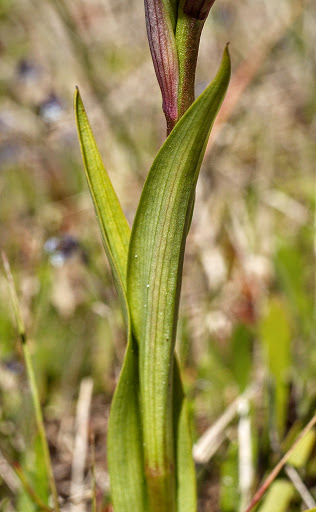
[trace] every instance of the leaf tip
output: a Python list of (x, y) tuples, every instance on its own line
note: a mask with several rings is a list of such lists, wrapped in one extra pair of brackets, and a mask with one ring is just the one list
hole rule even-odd
[(223, 65), (226, 61), (226, 69), (228, 73), (228, 77), (230, 78), (231, 72), (231, 61), (229, 48), (230, 44), (230, 42), (227, 42), (223, 53), (222, 61)]
[(74, 110), (76, 113), (78, 100), (79, 95), (79, 91), (78, 86), (75, 87), (74, 98)]
[(76, 86), (74, 96), (74, 110), (76, 118), (77, 123), (78, 125), (78, 117), (82, 111), (83, 113), (84, 111), (84, 107), (83, 103), (78, 86)]
[(230, 61), (230, 53), (229, 49), (230, 45), (230, 41), (229, 40), (226, 44), (224, 51), (224, 55), (228, 57)]

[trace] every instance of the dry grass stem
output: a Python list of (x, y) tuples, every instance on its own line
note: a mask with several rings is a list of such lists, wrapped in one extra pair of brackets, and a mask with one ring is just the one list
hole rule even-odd
[(244, 403), (245, 399), (252, 399), (256, 393), (256, 389), (255, 386), (245, 391), (245, 393), (236, 399), (204, 434), (200, 438), (195, 444), (193, 448), (193, 456), (196, 464), (207, 464), (225, 438), (224, 431), (238, 413), (241, 404)]
[(300, 495), (303, 501), (308, 508), (312, 508), (316, 507), (316, 503), (313, 497), (308, 489), (302, 480), (298, 472), (294, 467), (290, 465), (286, 465), (284, 469), (286, 474), (293, 484), (295, 488)]
[(285, 465), (287, 461), (294, 449), (307, 432), (308, 432), (313, 428), (316, 423), (316, 413), (310, 421), (302, 431), (295, 441), (291, 447), (271, 472), (265, 480), (255, 495), (250, 504), (244, 512), (250, 512), (255, 506), (259, 501)]
[(81, 499), (84, 494), (84, 474), (88, 445), (88, 435), (89, 421), (91, 398), (92, 398), (93, 382), (92, 378), (86, 378), (81, 381), (76, 412), (76, 430), (73, 455), (72, 468), (72, 474), (70, 490), (71, 496), (76, 496), (76, 503), (72, 503), (71, 512), (84, 512), (85, 506)]
[(0, 450), (0, 476), (1, 478), (5, 483), (13, 494), (18, 492), (20, 488), (20, 483), (14, 471)]

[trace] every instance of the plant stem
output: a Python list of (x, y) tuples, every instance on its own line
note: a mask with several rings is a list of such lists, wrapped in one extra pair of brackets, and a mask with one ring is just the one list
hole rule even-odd
[(195, 75), (200, 38), (204, 22), (205, 21), (193, 18), (187, 15), (179, 7), (179, 13), (176, 30), (176, 42), (178, 51), (179, 71), (178, 105), (178, 118), (179, 120), (195, 100)]
[(96, 474), (95, 447), (95, 439), (93, 434), (92, 433), (90, 437), (91, 455), (92, 460), (91, 463), (91, 471), (92, 491), (92, 512), (97, 512), (97, 507), (96, 486)]
[(175, 495), (175, 485), (172, 486), (174, 478), (171, 477), (174, 475), (168, 474), (160, 475), (151, 473), (149, 476), (147, 472), (148, 495), (149, 497), (149, 508), (150, 512), (173, 512), (176, 510)]
[[(173, 394), (172, 378), (173, 374), (170, 363), (172, 356), (169, 349), (168, 357), (159, 346), (159, 335), (154, 337), (157, 343), (143, 349), (145, 354), (140, 360), (140, 373), (144, 383), (141, 389), (143, 412), (143, 433), (146, 478), (148, 487), (149, 505), (150, 512), (172, 512), (176, 510), (175, 465), (175, 455), (174, 450), (172, 398)], [(152, 351), (153, 357), (149, 358), (146, 348)]]
[(35, 492), (28, 482), (26, 477), (23, 472), (21, 468), (18, 464), (14, 464), (14, 468), (15, 472), (19, 479), (23, 487), (32, 500), (38, 507), (41, 511), (46, 512), (54, 512), (52, 508), (43, 503), (41, 499)]

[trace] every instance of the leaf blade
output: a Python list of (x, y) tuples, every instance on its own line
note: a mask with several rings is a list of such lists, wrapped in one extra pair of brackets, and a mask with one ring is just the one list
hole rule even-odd
[(137, 350), (131, 333), (129, 309), (126, 297), (126, 274), (127, 252), (130, 236), (130, 229), (104, 166), (78, 90), (75, 94), (75, 109), (78, 132), (87, 180), (101, 231), (104, 247), (108, 257), (117, 290), (119, 295), (121, 306), (127, 329), (128, 339), (124, 363), (112, 402), (108, 428), (107, 444), (108, 448), (108, 463), (111, 482), (111, 494), (116, 512), (128, 512), (132, 510), (145, 510), (145, 495), (142, 443), (140, 426), (141, 422), (138, 397), (138, 359)]
[(103, 242), (111, 267), (112, 272), (115, 280), (115, 284), (120, 286), (124, 291), (126, 280), (126, 265), (130, 235), (130, 229), (118, 199), (104, 165), (93, 134), (78, 88), (75, 93), (74, 104), (78, 134), (85, 171), (86, 177), (100, 228)]
[(132, 510), (146, 511), (146, 485), (144, 477), (143, 452), (143, 445), (141, 427), (141, 417), (138, 396), (139, 391), (138, 376), (138, 355), (135, 341), (130, 337), (127, 347), (122, 369), (112, 402), (107, 434), (108, 464), (111, 481), (111, 495), (115, 512), (128, 512)]
[[(226, 92), (230, 75), (230, 59), (226, 48), (218, 75), (177, 124), (158, 153), (145, 184), (133, 226), (129, 248), (127, 278), (127, 294), (132, 320), (132, 328), (139, 345), (139, 361), (144, 443), (145, 463), (149, 487), (153, 479), (153, 493), (157, 493), (156, 486), (161, 484), (162, 492), (165, 496), (176, 493), (170, 484), (170, 470), (174, 465), (173, 442), (170, 416), (172, 409), (171, 402), (174, 346), (185, 241), (189, 225), (196, 183), (203, 156), (210, 131)], [(154, 479), (161, 479), (160, 484), (155, 483)]]
[(196, 485), (196, 479), (195, 466), (192, 454), (192, 441), (189, 422), (188, 411), (188, 403), (184, 393), (178, 361), (176, 359), (175, 364), (173, 382), (173, 400), (174, 422), (175, 451), (176, 461), (176, 503), (178, 512), (192, 512), (197, 509), (196, 494), (197, 494)]

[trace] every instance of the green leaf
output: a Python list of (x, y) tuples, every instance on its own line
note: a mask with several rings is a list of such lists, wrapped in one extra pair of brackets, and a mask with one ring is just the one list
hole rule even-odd
[(252, 368), (252, 346), (253, 336), (249, 328), (242, 324), (238, 324), (234, 330), (231, 340), (231, 361), (230, 363), (233, 374), (241, 392), (245, 390), (249, 382)]
[(238, 484), (239, 483), (238, 466), (238, 447), (237, 443), (233, 441), (230, 444), (221, 462), (220, 477), (220, 508), (221, 512), (234, 512), (239, 509), (238, 505), (240, 500)]
[(292, 465), (297, 468), (302, 468), (306, 465), (309, 458), (310, 457), (315, 445), (316, 431), (313, 429), (308, 432), (304, 436), (295, 447), (293, 451), (289, 457), (287, 461), (288, 464)]
[(115, 512), (128, 512), (132, 510), (137, 510), (141, 512), (146, 512), (146, 486), (143, 459), (143, 446), (141, 426), (141, 416), (139, 406), (138, 358), (137, 345), (131, 336), (128, 344), (122, 369), (112, 402), (107, 435), (108, 464), (111, 482), (111, 495)]
[(297, 320), (303, 332), (303, 338), (309, 339), (311, 332), (313, 337), (315, 325), (313, 319), (313, 301), (309, 299), (308, 295), (306, 292), (309, 283), (311, 279), (310, 266), (303, 257), (302, 251), (297, 251), (297, 247), (293, 247), (287, 240), (287, 243), (283, 243), (277, 252), (276, 257), (276, 266), (277, 276), (289, 300), (293, 315)]
[[(129, 310), (125, 294), (126, 254), (129, 238), (129, 228), (117, 198), (104, 167), (98, 150), (78, 91), (75, 97), (75, 106), (79, 136), (86, 172), (87, 179), (99, 222), (104, 244), (110, 263), (128, 328), (129, 339), (124, 364), (114, 397), (111, 409), (108, 434), (108, 458), (113, 502), (116, 512), (124, 512), (132, 509), (139, 510), (146, 510), (146, 491), (144, 481), (141, 424), (138, 396), (138, 347), (131, 335), (129, 324)], [(194, 466), (191, 454), (191, 441), (188, 423), (187, 406), (184, 396), (179, 372), (177, 365), (174, 374), (174, 407), (168, 407), (171, 412), (173, 408), (174, 416), (171, 420), (171, 430), (174, 429), (175, 449), (177, 460), (177, 486), (179, 490), (176, 498), (178, 510), (192, 512), (196, 507)], [(220, 76), (213, 83), (212, 93), (215, 94), (215, 88), (223, 91), (216, 107), (215, 98), (204, 106), (210, 109), (206, 117), (211, 116), (205, 123), (203, 134), (208, 133), (224, 94)], [(201, 162), (207, 140), (207, 136), (202, 148), (194, 155), (187, 151), (187, 170), (193, 164), (196, 168), (194, 174), (196, 178)], [(195, 126), (190, 117), (184, 130), (180, 131), (180, 141)], [(194, 194), (195, 182), (189, 193), (188, 212), (190, 212)], [(186, 218), (184, 231), (186, 234), (188, 221)], [(226, 68), (229, 58), (226, 54)], [(200, 131), (195, 138), (199, 140)], [(182, 157), (179, 152), (178, 160)], [(199, 120), (195, 123), (198, 127)]]
[(177, 511), (182, 512), (194, 512), (196, 509), (196, 478), (195, 467), (192, 455), (192, 440), (190, 430), (188, 411), (188, 404), (183, 389), (178, 361), (175, 359), (173, 390), (174, 435), (175, 443), (176, 471), (176, 499)]
[(262, 506), (258, 510), (258, 512), (286, 512), (293, 497), (295, 493), (293, 485), (285, 479), (280, 479), (273, 482), (270, 487), (267, 493)]
[(144, 186), (132, 231), (129, 249), (127, 279), (127, 294), (132, 320), (132, 329), (139, 345), (139, 367), (145, 465), (149, 494), (154, 496), (153, 510), (167, 510), (171, 511), (175, 509), (174, 466), (174, 448), (172, 426), (172, 393), (174, 348), (184, 250), (197, 179), (211, 128), (226, 92), (230, 76), (230, 59), (226, 48), (218, 75), (181, 119), (171, 133), (157, 155)]
[(78, 133), (87, 181), (102, 235), (103, 244), (108, 257), (126, 323), (127, 323), (127, 302), (125, 297), (126, 279), (126, 266), (129, 240), (130, 236), (130, 229), (118, 199), (103, 163), (79, 93), (78, 87), (75, 92), (74, 105)]
[[(122, 512), (132, 510), (146, 510), (146, 492), (145, 488), (141, 431), (141, 421), (138, 397), (138, 360), (137, 347), (129, 331), (129, 338), (124, 363), (112, 402), (108, 431), (108, 462), (111, 481), (112, 498), (116, 512)], [(122, 308), (126, 315), (128, 324), (128, 309), (125, 293), (125, 279), (127, 259), (127, 251), (130, 235), (130, 231), (125, 220), (124, 215), (104, 167), (78, 91), (75, 97), (75, 108), (79, 135), (88, 183), (100, 226), (104, 244), (121, 298), (124, 302)], [(175, 417), (175, 426), (178, 451), (184, 456), (191, 451), (191, 441), (186, 408), (186, 403), (182, 388), (179, 372), (175, 372), (175, 399), (177, 406)], [(189, 472), (194, 475), (194, 462), (182, 464), (180, 456), (179, 466), (181, 470), (178, 479), (180, 488), (184, 476)], [(181, 510), (191, 510), (189, 498), (185, 503), (181, 504)], [(115, 223), (112, 222), (112, 211), (116, 212)]]
[(108, 428), (108, 463), (111, 482), (111, 490), (112, 498), (116, 512), (127, 512), (131, 510), (145, 511), (145, 493), (143, 459), (141, 432), (141, 423), (138, 396), (138, 363), (137, 348), (131, 334), (129, 311), (126, 296), (126, 275), (127, 251), (130, 235), (130, 229), (104, 166), (88, 121), (78, 89), (75, 95), (75, 110), (79, 137), (85, 168), (87, 180), (101, 230), (104, 246), (108, 257), (119, 296), (128, 334), (128, 341), (124, 363), (112, 402)]
[(274, 297), (268, 303), (260, 325), (260, 332), (265, 352), (266, 360), (271, 380), (275, 409), (276, 424), (278, 433), (282, 437), (284, 430), (288, 406), (289, 390), (289, 374), (291, 362), (291, 338), (290, 321), (288, 313), (284, 304), (280, 299)]

